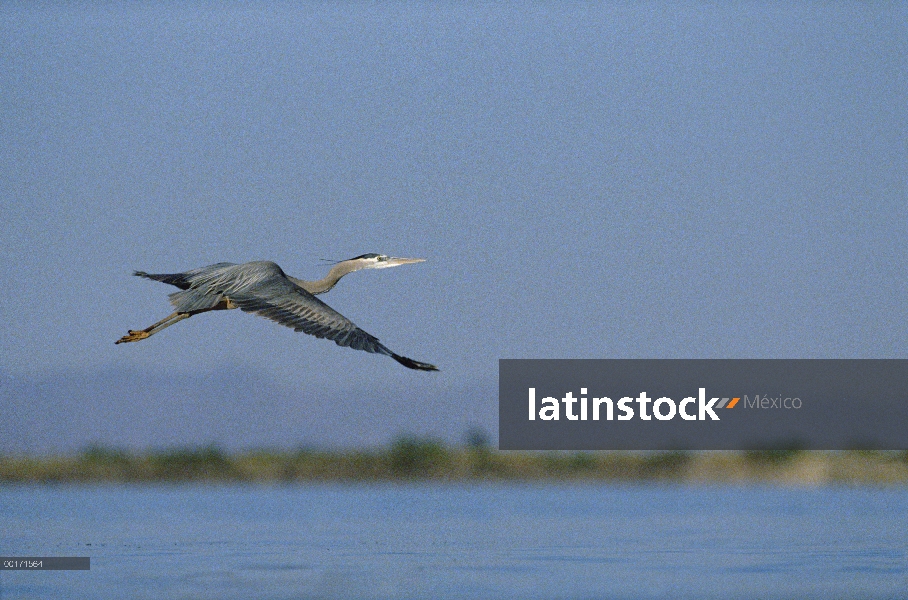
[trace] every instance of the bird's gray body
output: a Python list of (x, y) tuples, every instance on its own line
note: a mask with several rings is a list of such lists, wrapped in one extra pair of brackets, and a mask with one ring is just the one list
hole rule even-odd
[(392, 352), (375, 337), (359, 328), (351, 321), (317, 298), (315, 294), (326, 292), (346, 273), (365, 268), (379, 268), (422, 261), (418, 259), (394, 259), (382, 255), (370, 254), (337, 263), (325, 279), (309, 282), (290, 277), (273, 261), (257, 261), (240, 264), (219, 263), (181, 273), (169, 274), (153, 274), (137, 271), (135, 275), (176, 286), (181, 290), (168, 295), (176, 313), (142, 332), (132, 332), (117, 342), (139, 341), (179, 320), (202, 312), (236, 308), (265, 317), (296, 331), (331, 340), (341, 346), (389, 356), (409, 368), (421, 370), (438, 370), (432, 365), (412, 360)]

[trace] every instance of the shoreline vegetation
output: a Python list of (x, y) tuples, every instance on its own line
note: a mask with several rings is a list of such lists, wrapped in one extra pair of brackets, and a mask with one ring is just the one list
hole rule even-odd
[(481, 435), (464, 446), (447, 446), (433, 439), (401, 437), (383, 449), (334, 451), (309, 449), (291, 450), (257, 450), (227, 454), (216, 446), (171, 449), (153, 452), (137, 453), (100, 446), (90, 446), (77, 455), (43, 457), (0, 454), (0, 485), (28, 483), (119, 483), (184, 482), (267, 483), (421, 481), (455, 482), (510, 481), (545, 482), (605, 482), (764, 483), (784, 485), (903, 485), (908, 484), (908, 452), (863, 450), (845, 451), (809, 451), (786, 449), (738, 452), (726, 451), (670, 452), (537, 452), (499, 451), (491, 447)]

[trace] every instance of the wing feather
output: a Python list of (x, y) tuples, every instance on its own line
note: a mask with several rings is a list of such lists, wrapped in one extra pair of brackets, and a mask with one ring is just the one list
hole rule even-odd
[(351, 321), (314, 296), (288, 279), (281, 273), (280, 275), (260, 280), (236, 292), (225, 291), (225, 295), (241, 310), (262, 316), (299, 332), (303, 332), (319, 338), (329, 339), (341, 346), (390, 356), (394, 354), (370, 334), (360, 329)]

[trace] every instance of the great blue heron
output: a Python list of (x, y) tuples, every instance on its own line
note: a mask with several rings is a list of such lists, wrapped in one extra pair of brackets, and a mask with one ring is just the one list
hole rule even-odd
[(349, 273), (363, 269), (377, 269), (421, 262), (425, 259), (397, 258), (371, 253), (337, 263), (332, 267), (326, 277), (317, 281), (305, 281), (286, 275), (277, 264), (267, 261), (258, 261), (241, 264), (219, 263), (182, 273), (170, 274), (151, 274), (136, 270), (134, 275), (176, 286), (182, 290), (169, 295), (170, 301), (177, 311), (144, 330), (131, 330), (115, 343), (135, 342), (145, 339), (167, 327), (194, 315), (209, 311), (239, 308), (244, 311), (258, 314), (297, 331), (332, 340), (339, 345), (389, 356), (407, 368), (436, 372), (437, 367), (396, 354), (342, 315), (314, 296), (331, 290), (339, 279)]

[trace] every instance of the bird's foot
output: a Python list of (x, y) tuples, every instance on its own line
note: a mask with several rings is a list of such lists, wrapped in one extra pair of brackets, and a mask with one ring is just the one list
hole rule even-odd
[(130, 342), (134, 342), (142, 340), (149, 337), (151, 335), (145, 331), (141, 331), (129, 330), (127, 335), (124, 336), (115, 342), (115, 344)]

